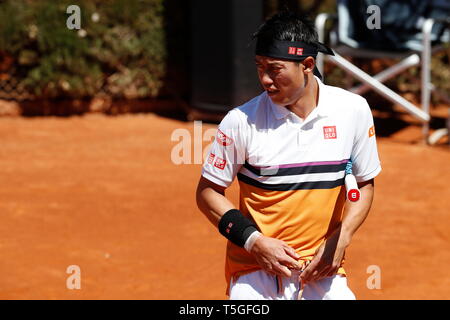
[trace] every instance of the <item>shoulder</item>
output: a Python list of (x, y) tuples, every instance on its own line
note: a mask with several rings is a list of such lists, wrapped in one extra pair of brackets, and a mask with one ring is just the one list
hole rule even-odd
[(342, 88), (337, 87), (329, 85), (324, 85), (327, 94), (327, 98), (331, 100), (332, 101), (347, 102), (351, 105), (353, 106), (355, 105), (359, 106), (363, 104), (367, 104), (367, 102), (365, 98), (359, 95), (349, 91)]
[(247, 126), (251, 124), (256, 122), (259, 117), (264, 116), (267, 111), (266, 95), (263, 93), (259, 95), (241, 105), (230, 110), (227, 114), (223, 119), (221, 124), (229, 128), (234, 128), (238, 127)]
[(323, 86), (326, 91), (326, 100), (328, 108), (329, 108), (336, 112), (341, 112), (347, 115), (352, 114), (356, 115), (367, 114), (368, 110), (370, 113), (370, 108), (365, 98), (359, 95), (338, 87), (327, 85)]

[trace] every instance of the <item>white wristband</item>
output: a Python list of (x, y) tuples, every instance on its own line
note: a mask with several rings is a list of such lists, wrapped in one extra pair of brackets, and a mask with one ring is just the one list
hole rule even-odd
[(360, 198), (360, 190), (359, 190), (355, 176), (351, 174), (347, 174), (345, 177), (345, 184), (347, 195), (347, 199), (353, 202), (358, 201)]
[(258, 231), (254, 231), (247, 239), (244, 245), (244, 247), (246, 250), (246, 251), (250, 252), (250, 251), (253, 246), (255, 242), (262, 234)]

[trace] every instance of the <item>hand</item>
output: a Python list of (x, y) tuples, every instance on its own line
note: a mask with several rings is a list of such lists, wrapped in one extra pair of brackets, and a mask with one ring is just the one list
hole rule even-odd
[(250, 252), (255, 258), (259, 265), (268, 273), (285, 277), (291, 277), (291, 269), (300, 270), (300, 266), (297, 260), (301, 257), (293, 249), (283, 241), (273, 238), (261, 235), (255, 242), (252, 247)]
[(311, 262), (301, 274), (300, 279), (305, 283), (319, 280), (336, 274), (341, 264), (345, 254), (345, 250), (348, 242), (343, 239), (340, 232), (340, 227), (329, 238), (325, 240), (317, 250)]

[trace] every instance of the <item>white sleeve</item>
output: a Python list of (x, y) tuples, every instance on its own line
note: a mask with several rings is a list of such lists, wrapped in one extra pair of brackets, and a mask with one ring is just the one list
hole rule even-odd
[(354, 140), (351, 157), (353, 164), (352, 170), (357, 182), (361, 182), (369, 180), (378, 175), (381, 170), (381, 167), (377, 149), (375, 130), (372, 113), (367, 101), (363, 98), (363, 103), (360, 104), (356, 113), (356, 128)]
[(223, 118), (219, 126), (213, 143), (202, 168), (202, 176), (212, 182), (224, 187), (229, 187), (245, 161), (246, 156), (245, 141), (245, 129), (239, 116), (239, 110), (233, 109)]

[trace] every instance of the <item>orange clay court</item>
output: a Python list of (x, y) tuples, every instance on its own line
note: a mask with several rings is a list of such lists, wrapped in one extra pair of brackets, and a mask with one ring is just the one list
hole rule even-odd
[[(224, 262), (225, 240), (196, 208), (195, 191), (201, 168), (200, 164), (176, 165), (171, 162), (171, 150), (178, 142), (170, 141), (174, 129), (185, 128), (193, 134), (194, 124), (150, 114), (138, 114), (113, 117), (95, 114), (80, 117), (56, 118), (0, 118), (0, 235), (0, 299), (225, 299)], [(349, 284), (358, 299), (450, 299), (450, 278), (447, 267), (450, 263), (449, 191), (450, 171), (450, 150), (444, 146), (431, 147), (420, 144), (420, 126), (409, 126), (388, 137), (378, 137), (378, 145), (383, 171), (376, 179), (375, 199), (369, 217), (358, 232), (346, 254), (346, 269), (349, 276)], [(70, 290), (66, 288), (67, 268), (77, 264), (81, 270), (81, 290)], [(381, 268), (381, 289), (368, 290), (366, 283), (371, 274), (366, 271), (372, 264)], [(238, 188), (236, 181), (226, 194), (237, 204)], [(203, 124), (203, 132), (217, 125)]]

